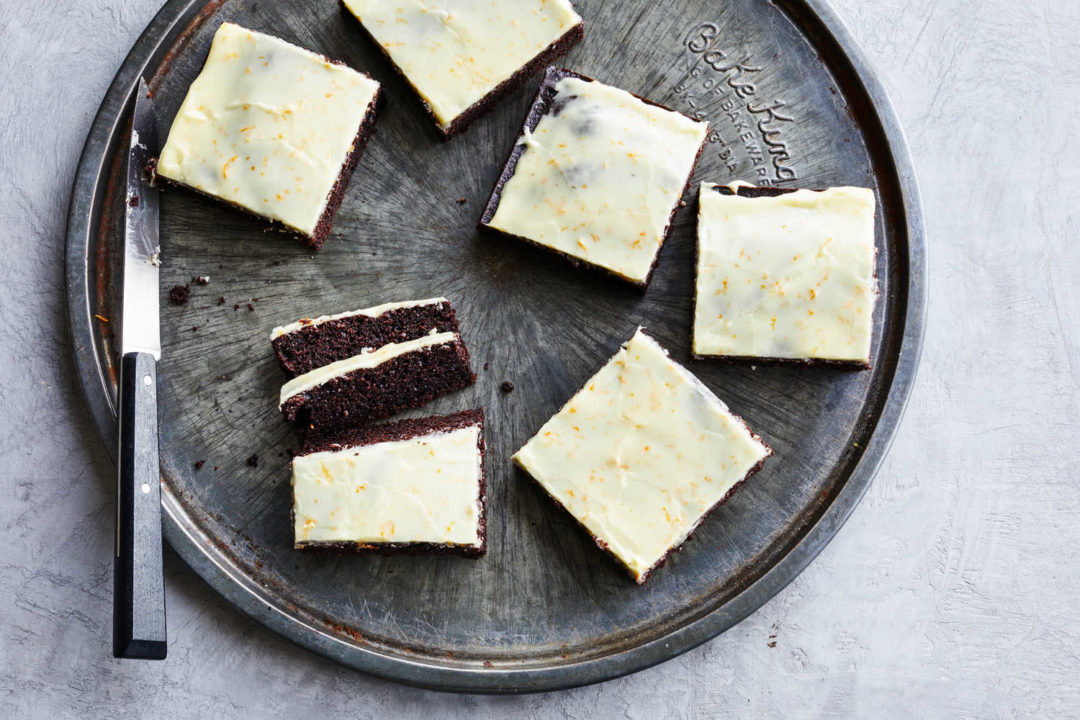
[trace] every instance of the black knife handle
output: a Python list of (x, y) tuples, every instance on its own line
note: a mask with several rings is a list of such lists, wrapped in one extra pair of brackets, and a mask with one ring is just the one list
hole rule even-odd
[(148, 353), (133, 352), (122, 356), (119, 395), (119, 441), (117, 491), (117, 527), (114, 592), (113, 655), (118, 658), (165, 659), (167, 650), (166, 622), (163, 577), (157, 411), (156, 360)]

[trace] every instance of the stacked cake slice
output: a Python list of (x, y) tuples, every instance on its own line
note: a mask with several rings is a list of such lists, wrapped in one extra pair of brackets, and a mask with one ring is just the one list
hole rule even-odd
[(423, 404), (476, 382), (454, 311), (445, 297), (426, 300), (389, 303), (360, 310), (302, 320), (273, 330), (271, 344), (289, 380), (281, 388), (279, 407), (287, 419), (299, 423), (304, 445), (293, 462), (294, 526), (296, 548), (330, 547), (383, 552), (454, 552), (476, 557), (485, 551), (483, 414), (480, 410), (374, 426), (366, 424)]
[(390, 416), (398, 412), (420, 406), (450, 392), (464, 388), (475, 381), (453, 309), (445, 298), (431, 300), (390, 303), (361, 310), (303, 320), (274, 330), (271, 342), (282, 366), (291, 379), (281, 387), (279, 406), (286, 418), (320, 434)]

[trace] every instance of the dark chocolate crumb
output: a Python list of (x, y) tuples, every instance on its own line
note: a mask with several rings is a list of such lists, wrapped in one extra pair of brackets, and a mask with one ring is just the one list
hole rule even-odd
[(774, 640), (769, 642), (768, 641), (767, 646), (770, 648), (774, 648), (777, 646), (777, 642)]
[(250, 311), (254, 311), (254, 309), (255, 309), (253, 304), (249, 302), (247, 305), (247, 309)]
[(201, 469), (205, 463), (205, 460), (199, 460), (194, 463), (194, 468), (196, 471), (201, 470)]
[(220, 306), (224, 305), (226, 301), (224, 297), (222, 296), (217, 300), (217, 305)]
[(176, 305), (183, 305), (187, 303), (190, 297), (190, 288), (186, 285), (177, 285), (170, 289), (169, 298), (172, 303)]
[(138, 195), (132, 195), (130, 198), (128, 203), (130, 207), (134, 208), (138, 207), (140, 201)]
[(192, 332), (196, 332), (198, 330), (198, 326), (192, 326), (191, 329)]
[(204, 286), (209, 284), (210, 280), (209, 276), (199, 276), (194, 278), (192, 282), (199, 285)]
[(234, 304), (233, 309), (235, 311), (239, 310), (240, 305), (238, 304)]
[(489, 368), (489, 363), (485, 362), (483, 366), (483, 368), (486, 372)]
[(514, 388), (514, 384), (510, 381), (504, 381), (500, 386), (501, 392), (508, 393), (513, 392)]
[(218, 466), (214, 466), (214, 471), (217, 471), (218, 470)]
[(259, 459), (257, 454), (253, 454), (246, 459), (246, 465), (250, 467), (257, 467)]
[(467, 202), (467, 198), (462, 197), (457, 200), (457, 204), (462, 205), (463, 205)]

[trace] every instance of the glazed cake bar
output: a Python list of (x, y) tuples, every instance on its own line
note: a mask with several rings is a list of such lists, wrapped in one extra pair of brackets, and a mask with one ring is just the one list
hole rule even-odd
[(482, 411), (474, 410), (443, 417), (436, 417), (351, 429), (332, 436), (309, 436), (292, 464), (294, 545), (298, 549), (331, 549), (387, 553), (443, 553), (477, 557), (486, 551), (486, 492)]
[(271, 345), (290, 380), (281, 388), (279, 406), (285, 417), (318, 434), (387, 417), (402, 410), (418, 407), (438, 397), (475, 383), (467, 350), (459, 334), (455, 314), (445, 297), (428, 300), (390, 303), (366, 309), (308, 319), (273, 329)]
[(751, 359), (760, 362), (797, 362), (869, 368), (877, 287), (875, 275), (875, 197), (872, 189), (839, 187), (822, 190), (798, 190), (757, 187), (739, 183), (728, 187), (705, 183), (701, 187), (699, 202), (696, 296), (692, 343), (694, 356)]
[(746, 478), (759, 469), (772, 450), (691, 373), (669, 358), (666, 351), (641, 329), (512, 458), (525, 470), (594, 537), (596, 543), (624, 565), (640, 585), (692, 534), (710, 510), (723, 503)]
[(359, 20), (362, 26), (419, 96), (444, 140), (458, 133), (500, 99), (564, 53), (583, 38), (583, 23), (568, 0), (443, 0), (437, 4), (420, 0), (342, 0), (343, 5)]
[(169, 182), (201, 192), (268, 220), (301, 237), (317, 249), (324, 242), (351, 175), (371, 133), (381, 93), (379, 84), (364, 74), (276, 38), (224, 22), (215, 35), (205, 66), (192, 84), (174, 120), (156, 166), (156, 175)]
[(480, 220), (482, 228), (527, 241), (562, 255), (572, 261), (586, 263), (644, 288), (647, 284), (677, 208), (706, 139), (709, 125), (568, 70), (549, 68), (521, 132)]

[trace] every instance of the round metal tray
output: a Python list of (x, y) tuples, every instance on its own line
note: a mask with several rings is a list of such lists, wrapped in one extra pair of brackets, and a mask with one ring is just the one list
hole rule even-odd
[[(775, 448), (776, 457), (698, 530), (695, 538), (643, 587), (636, 587), (508, 458), (641, 324), (686, 362), (692, 301), (694, 206), (680, 209), (647, 294), (575, 268), (534, 249), (476, 233), (476, 222), (535, 90), (535, 78), (454, 141), (440, 143), (415, 97), (333, 0), (264, 2), (170, 0), (137, 41), (104, 98), (78, 166), (70, 209), (66, 257), (70, 321), (81, 382), (102, 437), (113, 447), (124, 153), (134, 86), (141, 73), (152, 79), (162, 138), (218, 27), (225, 19), (274, 34), (362, 69), (383, 82), (389, 101), (321, 253), (193, 193), (172, 190), (162, 193), (162, 358), (160, 375), (163, 504), (167, 540), (196, 571), (241, 610), (305, 647), (372, 674), (432, 688), (492, 692), (536, 691), (602, 681), (658, 663), (717, 635), (755, 610), (798, 574), (838, 530), (868, 486), (898, 423), (917, 366), (925, 305), (924, 232), (917, 187), (901, 131), (880, 86), (837, 18), (821, 0), (575, 1), (586, 22), (586, 38), (560, 64), (710, 121), (714, 130), (694, 182), (740, 180), (808, 187), (853, 184), (877, 189), (880, 297), (871, 372), (693, 363), (688, 366)], [(454, 302), (480, 378), (475, 387), (435, 402), (424, 414), (481, 406), (488, 414), (489, 554), (481, 560), (420, 557), (314, 557), (291, 550), (288, 450), (298, 445), (275, 408), (281, 377), (269, 349), (269, 330), (281, 322), (393, 300), (444, 294)], [(210, 275), (181, 308), (167, 303), (168, 287)], [(510, 395), (498, 391), (504, 379), (517, 385)]]

